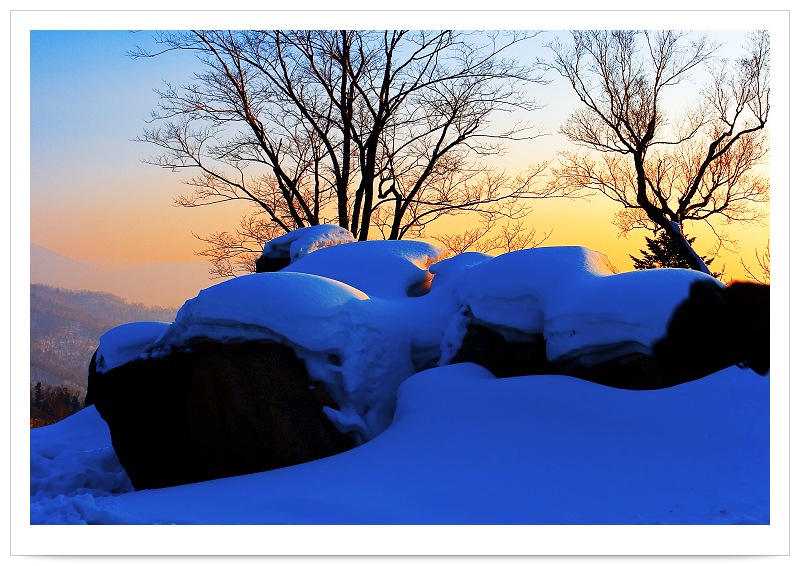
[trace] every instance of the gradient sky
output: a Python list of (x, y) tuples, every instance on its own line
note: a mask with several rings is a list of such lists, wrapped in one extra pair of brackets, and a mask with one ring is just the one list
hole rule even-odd
[[(154, 146), (132, 141), (145, 128), (145, 121), (159, 100), (153, 91), (167, 81), (184, 83), (198, 64), (184, 53), (136, 61), (125, 56), (135, 45), (153, 46), (150, 32), (102, 31), (30, 31), (30, 241), (78, 260), (124, 266), (163, 261), (196, 261), (195, 252), (204, 246), (192, 236), (192, 230), (203, 235), (215, 230), (234, 229), (245, 208), (227, 204), (199, 209), (174, 208), (171, 200), (185, 190), (179, 176), (140, 161), (157, 153)], [(589, 202), (558, 200), (538, 202), (528, 220), (541, 232), (554, 230), (546, 245), (583, 245), (606, 253), (621, 271), (632, 268), (628, 255), (643, 247), (645, 232), (639, 231), (621, 240), (611, 222), (616, 205), (597, 197)], [(579, 102), (559, 77), (548, 75), (554, 82), (534, 88), (531, 93), (548, 107), (530, 114), (529, 119), (553, 132), (551, 136), (514, 145), (498, 165), (512, 172), (520, 171), (533, 161), (555, 158), (557, 151), (571, 147), (556, 131), (559, 125)], [(750, 265), (755, 266), (755, 249), (763, 250), (769, 237), (769, 226), (730, 230), (732, 236), (739, 239), (741, 254)], [(730, 254), (714, 263), (715, 270), (726, 264), (726, 277), (742, 277), (738, 256)], [(743, 35), (739, 32), (709, 32), (709, 36), (737, 47)], [(530, 58), (548, 55), (540, 45), (554, 36), (548, 31), (532, 41)], [(712, 242), (697, 228), (698, 252), (706, 254)]]

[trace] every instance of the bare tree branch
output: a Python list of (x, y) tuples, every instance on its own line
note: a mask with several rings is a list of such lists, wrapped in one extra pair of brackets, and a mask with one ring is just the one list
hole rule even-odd
[[(192, 191), (175, 199), (177, 206), (201, 207), (236, 201), (252, 203), (263, 229), (216, 233), (200, 238), (210, 247), (204, 251), (219, 275), (229, 275), (242, 268), (237, 259), (256, 252), (262, 234), (288, 231), (302, 226), (332, 222), (349, 229), (362, 241), (377, 229), (381, 236), (392, 239), (421, 234), (435, 220), (464, 211), (493, 218), (516, 218), (531, 199), (575, 194), (568, 189), (539, 186), (538, 170), (515, 177), (489, 172), (482, 159), (504, 152), (504, 143), (543, 135), (524, 119), (501, 131), (493, 125), (497, 115), (540, 108), (524, 87), (547, 82), (534, 69), (506, 56), (509, 50), (537, 33), (437, 31), (269, 30), (220, 31), (160, 32), (155, 39), (164, 48), (155, 53), (132, 51), (132, 58), (162, 56), (176, 50), (195, 54), (202, 68), (187, 85), (166, 85), (159, 93), (161, 101), (141, 139), (163, 152), (148, 162), (171, 171), (192, 171), (195, 175), (185, 181)], [(515, 241), (530, 243), (518, 230)]]
[[(760, 222), (764, 214), (760, 206), (769, 199), (769, 181), (754, 172), (768, 154), (768, 139), (765, 129), (769, 112), (769, 34), (762, 31), (750, 34), (743, 56), (732, 67), (726, 61), (716, 62), (713, 55), (718, 47), (702, 37), (687, 44), (686, 34), (669, 30), (653, 32), (615, 31), (573, 31), (573, 44), (566, 46), (554, 41), (550, 45), (554, 60), (546, 65), (568, 80), (582, 105), (564, 124), (560, 131), (573, 142), (591, 151), (587, 154), (563, 152), (550, 186), (564, 190), (598, 192), (623, 206), (614, 221), (624, 234), (635, 228), (664, 229), (694, 268), (709, 273), (708, 269), (684, 237), (684, 223), (720, 219), (724, 222)], [(699, 92), (697, 106), (681, 118), (679, 128), (668, 131), (663, 99), (665, 90), (683, 82), (704, 65), (711, 66), (711, 82)]]

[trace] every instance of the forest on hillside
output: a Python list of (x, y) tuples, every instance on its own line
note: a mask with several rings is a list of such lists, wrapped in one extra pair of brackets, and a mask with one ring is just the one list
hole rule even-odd
[[(176, 313), (175, 309), (151, 307), (138, 303), (131, 303), (111, 294), (86, 291), (72, 291), (40, 284), (31, 284), (30, 291), (30, 377), (32, 419), (35, 410), (38, 423), (47, 424), (47, 414), (41, 414), (43, 407), (49, 407), (51, 413), (63, 404), (54, 401), (63, 398), (66, 405), (71, 406), (73, 397), (77, 397), (82, 408), (86, 390), (88, 365), (103, 333), (116, 326), (134, 321), (150, 321), (173, 322)], [(52, 393), (53, 403), (42, 403), (42, 396), (46, 393)], [(34, 393), (38, 383), (39, 397)]]

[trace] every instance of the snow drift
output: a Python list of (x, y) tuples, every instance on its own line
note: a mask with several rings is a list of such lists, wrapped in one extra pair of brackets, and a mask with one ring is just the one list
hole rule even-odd
[[(388, 426), (393, 415), (397, 386), (416, 372), (447, 363), (459, 347), (466, 327), (474, 321), (496, 329), (511, 339), (522, 340), (540, 334), (546, 338), (548, 359), (600, 362), (631, 351), (650, 355), (654, 343), (665, 334), (671, 313), (688, 295), (691, 283), (710, 276), (687, 270), (665, 270), (618, 274), (603, 254), (578, 247), (538, 248), (509, 253), (495, 258), (479, 254), (467, 254), (435, 263), (442, 251), (424, 242), (388, 241), (357, 242), (331, 246), (316, 245), (308, 237), (291, 240), (305, 242), (303, 249), (310, 250), (281, 272), (246, 275), (212, 286), (184, 304), (173, 323), (158, 339), (143, 347), (139, 324), (129, 327), (130, 339), (126, 344), (123, 328), (114, 330), (114, 340), (103, 338), (97, 356), (101, 372), (137, 357), (158, 357), (204, 338), (227, 343), (267, 339), (291, 346), (305, 363), (313, 381), (324, 384), (339, 408), (326, 408), (327, 417), (343, 432), (351, 433), (360, 443), (373, 438)], [(427, 294), (418, 291), (433, 279)], [(330, 231), (322, 231), (326, 243)]]
[[(336, 229), (317, 228), (267, 244), (264, 253), (289, 254), (292, 263), (280, 272), (248, 275), (215, 285), (186, 302), (171, 325), (130, 325), (113, 330), (100, 340), (97, 369), (101, 374), (132, 360), (158, 357), (190, 346), (197, 339), (234, 343), (266, 339), (290, 346), (305, 363), (310, 379), (324, 385), (338, 406), (324, 412), (335, 426), (364, 445), (349, 452), (291, 468), (149, 492), (131, 493), (111, 452), (104, 424), (92, 407), (66, 421), (32, 434), (31, 522), (36, 523), (109, 522), (248, 523), (769, 523), (768, 472), (768, 382), (750, 371), (733, 368), (696, 383), (653, 392), (620, 391), (564, 376), (531, 376), (500, 380), (472, 363), (448, 366), (470, 324), (486, 325), (513, 341), (543, 335), (551, 362), (593, 364), (631, 353), (648, 355), (665, 332), (672, 312), (688, 295), (692, 283), (712, 278), (697, 272), (674, 269), (619, 274), (603, 254), (578, 247), (536, 248), (493, 257), (469, 252), (441, 261), (442, 250), (421, 242), (352, 242)], [(54, 480), (42, 460), (64, 438), (70, 437)], [(204, 500), (228, 501), (225, 506), (202, 504)], [(86, 449), (77, 439), (84, 430)]]
[(301, 465), (249, 475), (156, 490), (132, 491), (113, 453), (107, 427), (92, 406), (57, 424), (31, 431), (31, 522), (37, 524), (672, 524), (768, 524), (770, 520), (769, 481), (769, 380), (735, 367), (697, 381), (659, 391), (629, 391), (610, 388), (565, 376), (524, 376), (499, 380), (477, 365), (461, 364), (425, 371), (404, 382), (398, 394), (398, 406), (392, 425), (380, 436), (346, 453)]

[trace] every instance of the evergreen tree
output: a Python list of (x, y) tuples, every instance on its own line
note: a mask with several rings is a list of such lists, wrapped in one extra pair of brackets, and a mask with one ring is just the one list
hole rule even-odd
[[(692, 269), (682, 250), (678, 249), (673, 239), (669, 237), (666, 231), (660, 230), (656, 238), (645, 237), (646, 240), (647, 250), (639, 249), (642, 257), (638, 258), (631, 255), (629, 256), (633, 261), (635, 269), (640, 270), (662, 268), (679, 268)], [(707, 266), (710, 266), (714, 259), (701, 256), (701, 258)], [(696, 238), (686, 236), (686, 240), (691, 246)], [(712, 273), (712, 276), (719, 278), (723, 273)]]
[(53, 424), (81, 410), (83, 405), (79, 398), (79, 392), (64, 386), (44, 386), (38, 381), (31, 391), (30, 426), (32, 428)]
[(34, 408), (40, 409), (44, 409), (44, 400), (42, 392), (42, 382), (37, 382), (34, 388), (34, 400), (33, 404)]

